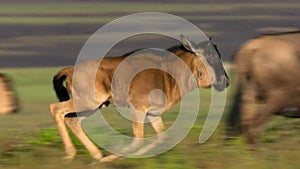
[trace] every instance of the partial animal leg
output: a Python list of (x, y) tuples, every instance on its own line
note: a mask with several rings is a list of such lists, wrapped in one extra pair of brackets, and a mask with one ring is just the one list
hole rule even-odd
[(135, 110), (134, 109), (132, 116), (132, 125), (133, 133), (134, 137), (132, 143), (128, 146), (122, 150), (124, 154), (131, 153), (129, 152), (135, 151), (135, 150), (143, 145), (144, 133), (144, 122), (146, 115), (146, 113)]
[(165, 129), (165, 127), (161, 116), (155, 116), (147, 115), (147, 117), (149, 120), (152, 126), (157, 133), (158, 135), (162, 133)]
[[(144, 122), (146, 115), (146, 113), (141, 111), (133, 110), (132, 113), (132, 125), (134, 137), (132, 143), (121, 151), (123, 155), (125, 155), (131, 152), (135, 151), (143, 145), (144, 133)], [(111, 155), (110, 155), (101, 159), (100, 162), (105, 162), (112, 161), (120, 157), (120, 156), (113, 154)]]
[[(248, 84), (247, 84), (248, 86), (243, 89), (242, 92), (242, 97), (241, 112), (240, 119), (241, 117), (241, 122), (242, 132), (246, 135), (247, 141), (247, 142), (251, 144), (254, 143), (254, 139), (250, 133), (249, 130), (253, 124), (256, 112), (256, 104), (255, 106), (256, 100), (256, 93), (255, 89), (252, 85)], [(247, 92), (244, 92), (245, 91)]]
[(79, 119), (76, 117), (67, 117), (66, 116), (65, 121), (68, 126), (79, 140), (80, 140), (90, 153), (93, 157), (95, 159), (100, 160), (102, 158), (102, 154), (98, 148), (87, 136), (83, 130), (80, 123)]
[(165, 127), (161, 116), (155, 116), (147, 115), (147, 117), (149, 120), (152, 126), (158, 135), (157, 140), (156, 140), (149, 144), (141, 148), (141, 149), (134, 153), (136, 156), (144, 154), (155, 147), (162, 143), (166, 139), (166, 135), (164, 134), (162, 134), (165, 129)]
[(275, 92), (274, 92), (270, 95), (265, 104), (259, 111), (259, 112), (256, 117), (250, 130), (250, 134), (251, 134), (253, 138), (257, 138), (259, 134), (259, 130), (271, 117), (282, 109), (282, 106), (286, 100), (288, 100), (285, 96), (285, 94), (283, 94), (279, 91)]
[(68, 159), (72, 159), (76, 154), (76, 149), (69, 135), (64, 121), (65, 115), (71, 112), (73, 112), (75, 111), (72, 100), (62, 102), (53, 104), (50, 105), (50, 111), (55, 122), (59, 133), (62, 139), (63, 143), (65, 147), (65, 151), (66, 155), (65, 158)]

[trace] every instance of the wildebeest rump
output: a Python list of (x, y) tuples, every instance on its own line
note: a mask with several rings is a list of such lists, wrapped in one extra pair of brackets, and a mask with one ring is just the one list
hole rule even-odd
[[(99, 60), (91, 60), (80, 63), (76, 68), (70, 67), (63, 69), (56, 74), (53, 79), (54, 88), (58, 97), (61, 102), (50, 105), (50, 110), (55, 121), (59, 132), (65, 146), (66, 158), (72, 158), (76, 155), (76, 150), (67, 131), (65, 124), (69, 127), (83, 144), (89, 151), (95, 159), (100, 159), (103, 161), (108, 161), (118, 157), (117, 155), (113, 155), (103, 158), (101, 153), (85, 134), (78, 120), (74, 115), (75, 109), (73, 104), (76, 99), (80, 100), (81, 106), (75, 108), (78, 116), (86, 116), (92, 113), (98, 109), (111, 103), (115, 105), (113, 96), (117, 96), (118, 104), (129, 107), (132, 114), (132, 125), (134, 137), (133, 142), (122, 151), (126, 153), (139, 146), (143, 142), (144, 132), (144, 122), (145, 118), (149, 119), (155, 131), (159, 134), (164, 131), (164, 125), (160, 115), (181, 99), (186, 93), (198, 87), (209, 88), (212, 86), (216, 89), (220, 91), (224, 90), (229, 84), (229, 80), (225, 71), (219, 54), (216, 50), (216, 46), (209, 41), (202, 42), (197, 45), (187, 39), (182, 35), (181, 37), (182, 45), (171, 47), (168, 51), (176, 55), (189, 69), (190, 75), (179, 68), (177, 62), (170, 61), (167, 65), (178, 74), (180, 78), (186, 85), (186, 92), (181, 95), (179, 87), (174, 78), (164, 71), (156, 69), (146, 69), (138, 73), (132, 80), (129, 86), (127, 97), (120, 97), (121, 93), (112, 91), (112, 82), (115, 71), (125, 58), (132, 53), (119, 57), (104, 57), (99, 65)], [(148, 102), (150, 94), (154, 89), (158, 89), (164, 92), (166, 98), (165, 103), (160, 102), (159, 99), (153, 99), (158, 102), (152, 103)], [(97, 71), (95, 81), (88, 80), (88, 70), (96, 65)], [(89, 93), (95, 97), (88, 97), (88, 94), (81, 92), (91, 87), (95, 83), (95, 89), (94, 93)], [(152, 53), (141, 53), (140, 57), (148, 56), (160, 58)], [(76, 83), (73, 78), (74, 71), (78, 73)], [(190, 79), (196, 79), (193, 84)], [(62, 85), (65, 80), (66, 88)], [(69, 94), (73, 94), (71, 100)]]
[(15, 92), (13, 88), (11, 79), (6, 74), (0, 73), (0, 114), (7, 114), (15, 112), (17, 112), (18, 108), (18, 103)]
[(283, 115), (291, 117), (300, 117), (300, 80), (299, 76), (300, 60), (300, 32), (287, 32), (289, 33), (284, 33), (269, 35), (263, 35), (248, 41), (236, 52), (236, 69), (237, 91), (232, 109), (228, 119), (230, 132), (237, 132), (245, 134), (249, 143), (254, 143), (256, 137), (258, 136), (259, 130), (264, 123), (274, 115)]

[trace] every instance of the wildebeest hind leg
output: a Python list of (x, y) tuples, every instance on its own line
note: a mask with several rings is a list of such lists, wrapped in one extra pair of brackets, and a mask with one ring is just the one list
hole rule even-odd
[(48, 107), (50, 107), (50, 111), (55, 122), (59, 133), (63, 142), (65, 147), (66, 159), (72, 159), (76, 154), (76, 149), (68, 133), (65, 123), (64, 119), (66, 114), (70, 113), (75, 111), (72, 100), (68, 100), (68, 101), (61, 102), (52, 104)]
[(285, 95), (278, 91), (279, 92), (274, 92), (270, 95), (269, 96), (266, 102), (261, 108), (260, 110), (259, 110), (252, 127), (250, 131), (251, 134), (253, 138), (258, 137), (259, 135), (259, 130), (261, 127), (263, 125), (276, 113), (280, 111), (282, 108), (282, 106), (287, 99), (286, 99)]
[[(252, 84), (247, 84), (246, 88), (245, 86), (242, 93), (242, 97), (241, 114), (240, 116), (241, 120), (242, 132), (246, 135), (247, 139), (247, 142), (252, 144), (254, 141), (252, 136), (250, 132), (250, 129), (253, 124), (256, 112), (256, 105), (255, 107), (256, 99), (256, 93), (255, 89)], [(246, 91), (248, 92), (245, 92)]]
[(162, 134), (165, 129), (165, 127), (161, 116), (155, 116), (147, 115), (147, 117), (149, 120), (152, 126), (158, 135), (157, 136), (157, 140), (156, 140), (149, 144), (141, 148), (141, 149), (134, 153), (136, 156), (145, 154), (145, 153), (161, 144), (165, 140), (167, 136), (164, 134)]
[(102, 154), (98, 148), (87, 136), (83, 130), (80, 123), (79, 119), (76, 117), (69, 117), (65, 118), (65, 121), (68, 126), (79, 140), (80, 140), (90, 153), (93, 157), (93, 158), (98, 160), (102, 158)]

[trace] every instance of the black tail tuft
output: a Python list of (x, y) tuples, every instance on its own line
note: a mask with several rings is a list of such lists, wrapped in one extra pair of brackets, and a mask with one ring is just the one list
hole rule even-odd
[(234, 102), (232, 106), (228, 116), (227, 119), (227, 127), (228, 125), (227, 134), (228, 136), (232, 136), (237, 135), (242, 133), (240, 114), (241, 116), (241, 88), (242, 87), (238, 86), (236, 93), (234, 97)]
[(56, 95), (58, 98), (60, 102), (69, 100), (70, 98), (69, 94), (67, 90), (64, 86), (63, 83), (67, 76), (63, 74), (59, 74), (59, 73), (55, 75), (52, 82), (53, 82), (54, 89), (56, 93)]

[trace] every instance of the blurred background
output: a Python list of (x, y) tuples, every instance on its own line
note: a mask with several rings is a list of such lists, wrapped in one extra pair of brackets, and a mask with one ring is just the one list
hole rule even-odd
[[(282, 1), (249, 1), (245, 2), (236, 0), (224, 1), (219, 0), (199, 2), (197, 1), (158, 1), (154, 2), (142, 1), (92, 1), (86, 0), (78, 1), (72, 0), (54, 1), (41, 0), (43, 1), (16, 1), (1, 1), (0, 12), (0, 33), (1, 41), (0, 46), (1, 68), (8, 67), (27, 67), (60, 66), (74, 64), (76, 58), (81, 48), (90, 35), (92, 34), (105, 24), (118, 18), (132, 13), (149, 11), (169, 13), (183, 18), (191, 22), (200, 28), (208, 36), (213, 37), (213, 41), (218, 44), (224, 60), (232, 61), (235, 50), (246, 40), (263, 33), (267, 33), (297, 30), (299, 26), (299, 7), (296, 0)], [(158, 40), (152, 37), (152, 41), (148, 41), (149, 44), (167, 47), (173, 44), (166, 44), (166, 39)], [(138, 47), (136, 43), (118, 48), (119, 52), (113, 52), (116, 54), (120, 54)]]
[[(107, 23), (125, 15), (141, 12), (163, 12), (179, 16), (189, 21), (198, 27), (217, 44), (223, 59), (227, 65), (233, 65), (234, 53), (243, 42), (260, 34), (292, 31), (299, 30), (300, 17), (300, 2), (296, 0), (251, 0), (247, 1), (237, 0), (190, 0), (186, 1), (176, 0), (159, 0), (149, 1), (127, 0), (123, 1), (107, 0), (99, 1), (91, 0), (0, 0), (0, 72), (9, 74), (13, 81), (13, 86), (20, 104), (20, 112), (6, 116), (0, 116), (0, 168), (61, 168), (65, 166), (73, 168), (81, 168), (91, 163), (91, 158), (88, 153), (77, 140), (73, 138), (78, 148), (78, 154), (71, 164), (65, 164), (61, 158), (64, 154), (63, 146), (50, 116), (48, 105), (57, 101), (51, 83), (53, 75), (64, 66), (74, 64), (83, 45), (92, 34)], [(198, 146), (198, 138), (211, 100), (202, 101), (203, 107), (199, 112), (197, 121), (190, 133), (180, 144), (173, 149), (161, 155), (152, 158), (142, 159), (127, 159), (104, 165), (96, 163), (95, 167), (110, 168), (151, 168), (155, 167), (166, 168), (283, 168), (296, 168), (300, 165), (298, 153), (300, 149), (299, 120), (276, 117), (267, 125), (266, 132), (260, 141), (262, 145), (259, 151), (249, 151), (241, 137), (224, 144), (223, 121), (212, 138), (206, 143)], [(149, 47), (167, 48), (179, 42), (165, 37), (154, 35), (130, 38), (117, 45), (107, 54), (117, 56), (138, 48)], [(108, 108), (104, 112), (115, 128), (124, 133), (131, 134), (130, 123), (126, 122), (115, 112)], [(167, 125), (171, 125), (176, 116), (177, 105), (164, 116)], [(234, 85), (231, 85), (228, 91), (229, 98), (234, 92)], [(230, 78), (234, 80), (234, 70), (229, 69)], [(209, 91), (200, 91), (204, 93), (203, 97), (209, 99)], [(230, 99), (228, 99), (227, 109), (231, 104)], [(150, 127), (146, 130), (151, 133)]]

